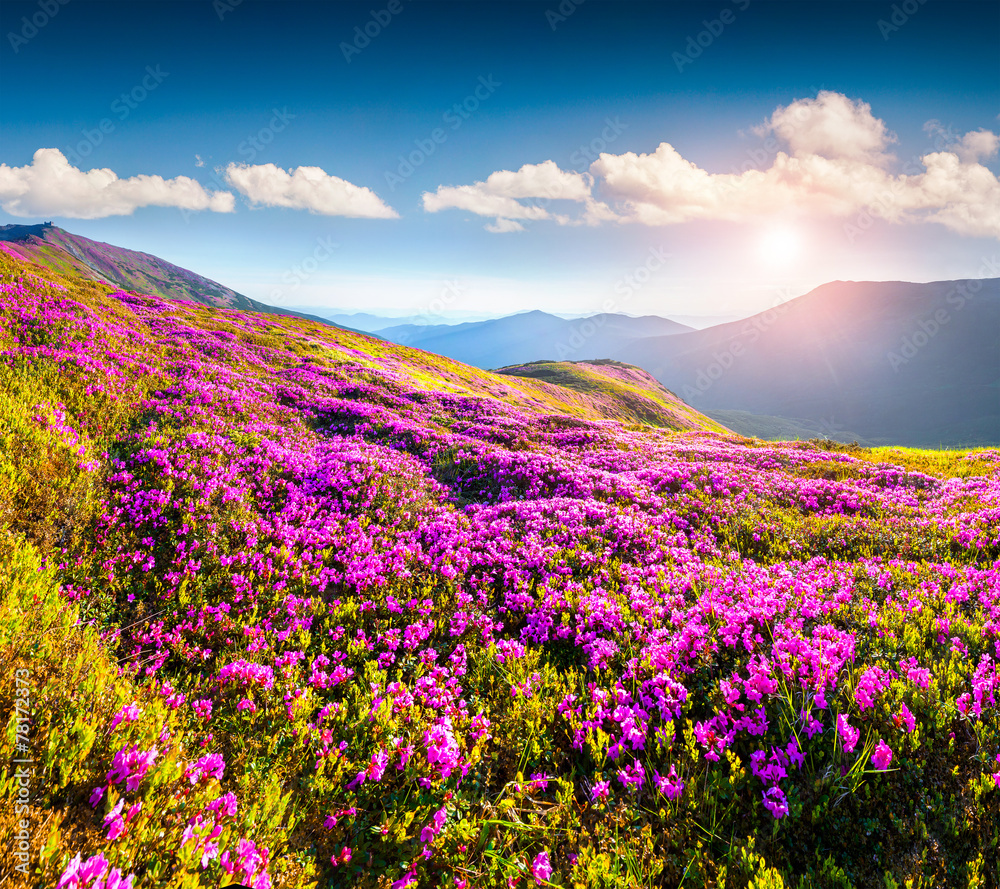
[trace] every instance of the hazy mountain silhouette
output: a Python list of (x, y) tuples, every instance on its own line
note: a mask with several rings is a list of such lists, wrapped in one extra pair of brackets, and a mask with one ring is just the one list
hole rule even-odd
[(1000, 278), (915, 284), (902, 282), (833, 282), (775, 308), (743, 320), (674, 336), (646, 337), (611, 355), (641, 366), (693, 406), (719, 418), (735, 419), (717, 411), (738, 411), (789, 419), (838, 439), (854, 434), (872, 442), (920, 446), (1000, 443)]
[(631, 317), (618, 314), (599, 314), (588, 318), (567, 320), (541, 311), (532, 311), (492, 320), (451, 325), (404, 325), (380, 329), (379, 336), (396, 343), (430, 351), (485, 369), (500, 367), (538, 360), (579, 361), (609, 357), (639, 338), (669, 336), (691, 331), (690, 327), (660, 316)]

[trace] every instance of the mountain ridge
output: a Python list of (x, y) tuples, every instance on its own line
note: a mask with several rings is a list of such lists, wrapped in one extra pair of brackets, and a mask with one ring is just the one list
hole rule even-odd
[(174, 299), (181, 299), (221, 308), (233, 308), (282, 315), (293, 315), (331, 323), (318, 317), (265, 304), (239, 293), (231, 288), (149, 253), (93, 240), (67, 231), (49, 222), (31, 225), (11, 224), (0, 226), (0, 248), (55, 272), (74, 272), (85, 278), (110, 284), (128, 290)]
[(654, 337), (638, 341), (626, 352), (614, 354), (643, 367), (698, 410), (747, 412), (771, 417), (792, 418), (823, 424), (832, 432), (851, 430), (874, 443), (922, 446), (977, 444), (994, 444), (1000, 441), (1000, 279), (984, 278), (914, 284), (906, 282), (829, 282), (802, 296), (746, 319), (672, 337)]

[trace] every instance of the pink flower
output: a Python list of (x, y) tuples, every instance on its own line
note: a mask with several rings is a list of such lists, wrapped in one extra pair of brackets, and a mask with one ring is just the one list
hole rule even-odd
[(662, 777), (656, 772), (654, 772), (654, 783), (658, 791), (669, 799), (674, 800), (680, 796), (684, 790), (685, 784), (677, 775), (675, 766), (671, 765), (669, 773), (666, 777)]
[(104, 816), (104, 824), (108, 829), (107, 839), (112, 840), (117, 839), (125, 830), (125, 824), (121, 814), (124, 803), (124, 798), (121, 798), (111, 811)]
[(202, 848), (201, 865), (203, 869), (207, 868), (210, 861), (215, 859), (219, 854), (219, 846), (217, 842), (213, 841), (206, 841)]
[(185, 774), (192, 785), (196, 784), (200, 779), (213, 777), (218, 780), (222, 779), (225, 767), (224, 758), (219, 754), (207, 754), (188, 766)]
[(97, 786), (93, 791), (89, 799), (89, 802), (92, 808), (96, 808), (103, 797), (106, 789), (102, 786)]
[(532, 874), (537, 885), (547, 881), (552, 874), (552, 868), (550, 864), (548, 851), (541, 851), (535, 858), (532, 864)]
[(384, 774), (388, 763), (388, 755), (383, 749), (372, 755), (370, 764), (367, 771), (367, 776), (370, 780), (379, 781)]
[(425, 844), (431, 842), (440, 832), (446, 822), (447, 814), (446, 807), (442, 807), (434, 815), (432, 819), (432, 823), (424, 827), (420, 836), (420, 841)]
[(118, 725), (123, 721), (128, 722), (133, 722), (137, 720), (142, 712), (135, 702), (123, 706), (114, 717), (109, 730), (109, 734), (113, 732)]
[(132, 889), (134, 874), (123, 876), (121, 871), (117, 868), (108, 869), (108, 862), (100, 852), (84, 862), (80, 861), (82, 856), (78, 853), (67, 865), (57, 884), (57, 889), (84, 889), (89, 886), (98, 889)]
[(400, 879), (391, 884), (391, 889), (406, 889), (416, 883), (415, 871), (411, 869), (406, 872)]
[(782, 790), (778, 787), (774, 786), (763, 792), (763, 799), (765, 807), (769, 810), (775, 819), (780, 819), (786, 816), (789, 812), (786, 796)]
[(900, 717), (903, 723), (906, 725), (908, 732), (912, 733), (915, 729), (915, 719), (913, 715), (904, 702), (901, 706), (901, 710)]
[(610, 782), (606, 781), (595, 781), (592, 793), (592, 801), (596, 802), (598, 799), (605, 800), (609, 797)]
[(116, 784), (125, 779), (128, 793), (136, 790), (155, 761), (158, 755), (158, 750), (154, 747), (147, 751), (139, 751), (138, 746), (134, 745), (127, 749), (122, 748), (115, 753), (111, 769), (106, 776), (109, 783)]
[(841, 713), (837, 718), (837, 729), (843, 748), (845, 752), (853, 752), (858, 741), (860, 732), (849, 724), (846, 717)]
[(874, 752), (871, 757), (871, 762), (877, 770), (886, 770), (892, 761), (893, 754), (891, 750), (881, 738)]

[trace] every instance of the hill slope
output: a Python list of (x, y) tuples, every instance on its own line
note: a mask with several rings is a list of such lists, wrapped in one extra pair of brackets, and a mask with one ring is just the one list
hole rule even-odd
[(606, 358), (624, 349), (635, 340), (649, 336), (666, 336), (692, 330), (672, 320), (656, 316), (631, 317), (617, 314), (599, 314), (589, 318), (568, 320), (540, 311), (533, 311), (491, 320), (451, 325), (404, 325), (380, 329), (379, 335), (391, 341), (420, 348), (486, 369), (506, 366), (537, 360), (582, 360)]
[(817, 424), (833, 433), (844, 429), (873, 442), (923, 446), (1000, 443), (1000, 278), (927, 284), (856, 282), (833, 282), (779, 307), (744, 320), (681, 335), (643, 339), (616, 355), (644, 368), (695, 407), (704, 410), (736, 410)]
[(35, 225), (0, 225), (0, 249), (58, 273), (68, 273), (130, 290), (170, 299), (190, 301), (220, 308), (231, 308), (280, 314), (300, 314), (258, 302), (214, 281), (152, 255), (92, 240), (66, 231), (49, 223)]
[(725, 427), (700, 414), (666, 389), (645, 371), (637, 367), (607, 360), (589, 362), (537, 362), (498, 369), (499, 374), (537, 380), (586, 394), (589, 403), (608, 418), (674, 429), (714, 429), (727, 432)]
[(635, 368), (610, 364), (539, 365), (497, 374), (325, 325), (126, 292), (0, 255), (0, 708), (9, 715), (0, 739), (8, 804), (0, 869), (31, 889), (161, 889), (241, 885), (261, 889), (565, 886), (989, 886), (1000, 829), (1000, 604), (1000, 452), (919, 453), (801, 444), (768, 445), (709, 430), (674, 431), (634, 422), (638, 406), (670, 421), (676, 402)]

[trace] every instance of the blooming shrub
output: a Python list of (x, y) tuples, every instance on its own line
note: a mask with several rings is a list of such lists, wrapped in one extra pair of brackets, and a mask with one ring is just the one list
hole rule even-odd
[(927, 453), (751, 441), (727, 434), (651, 387), (658, 411), (609, 419), (609, 402), (534, 381), (486, 373), (316, 323), (173, 303), (69, 278), (48, 281), (14, 260), (0, 260), (0, 656), (0, 704), (14, 714), (14, 668), (31, 670), (33, 707), (26, 736), (12, 715), (0, 745), (9, 762), (2, 793), (18, 795), (14, 758), (35, 758), (37, 778), (29, 808), (31, 886), (324, 886), (693, 885), (946, 885), (984, 885), (1000, 839), (1000, 733), (996, 702), (1000, 630), (1000, 463), (993, 452)]

